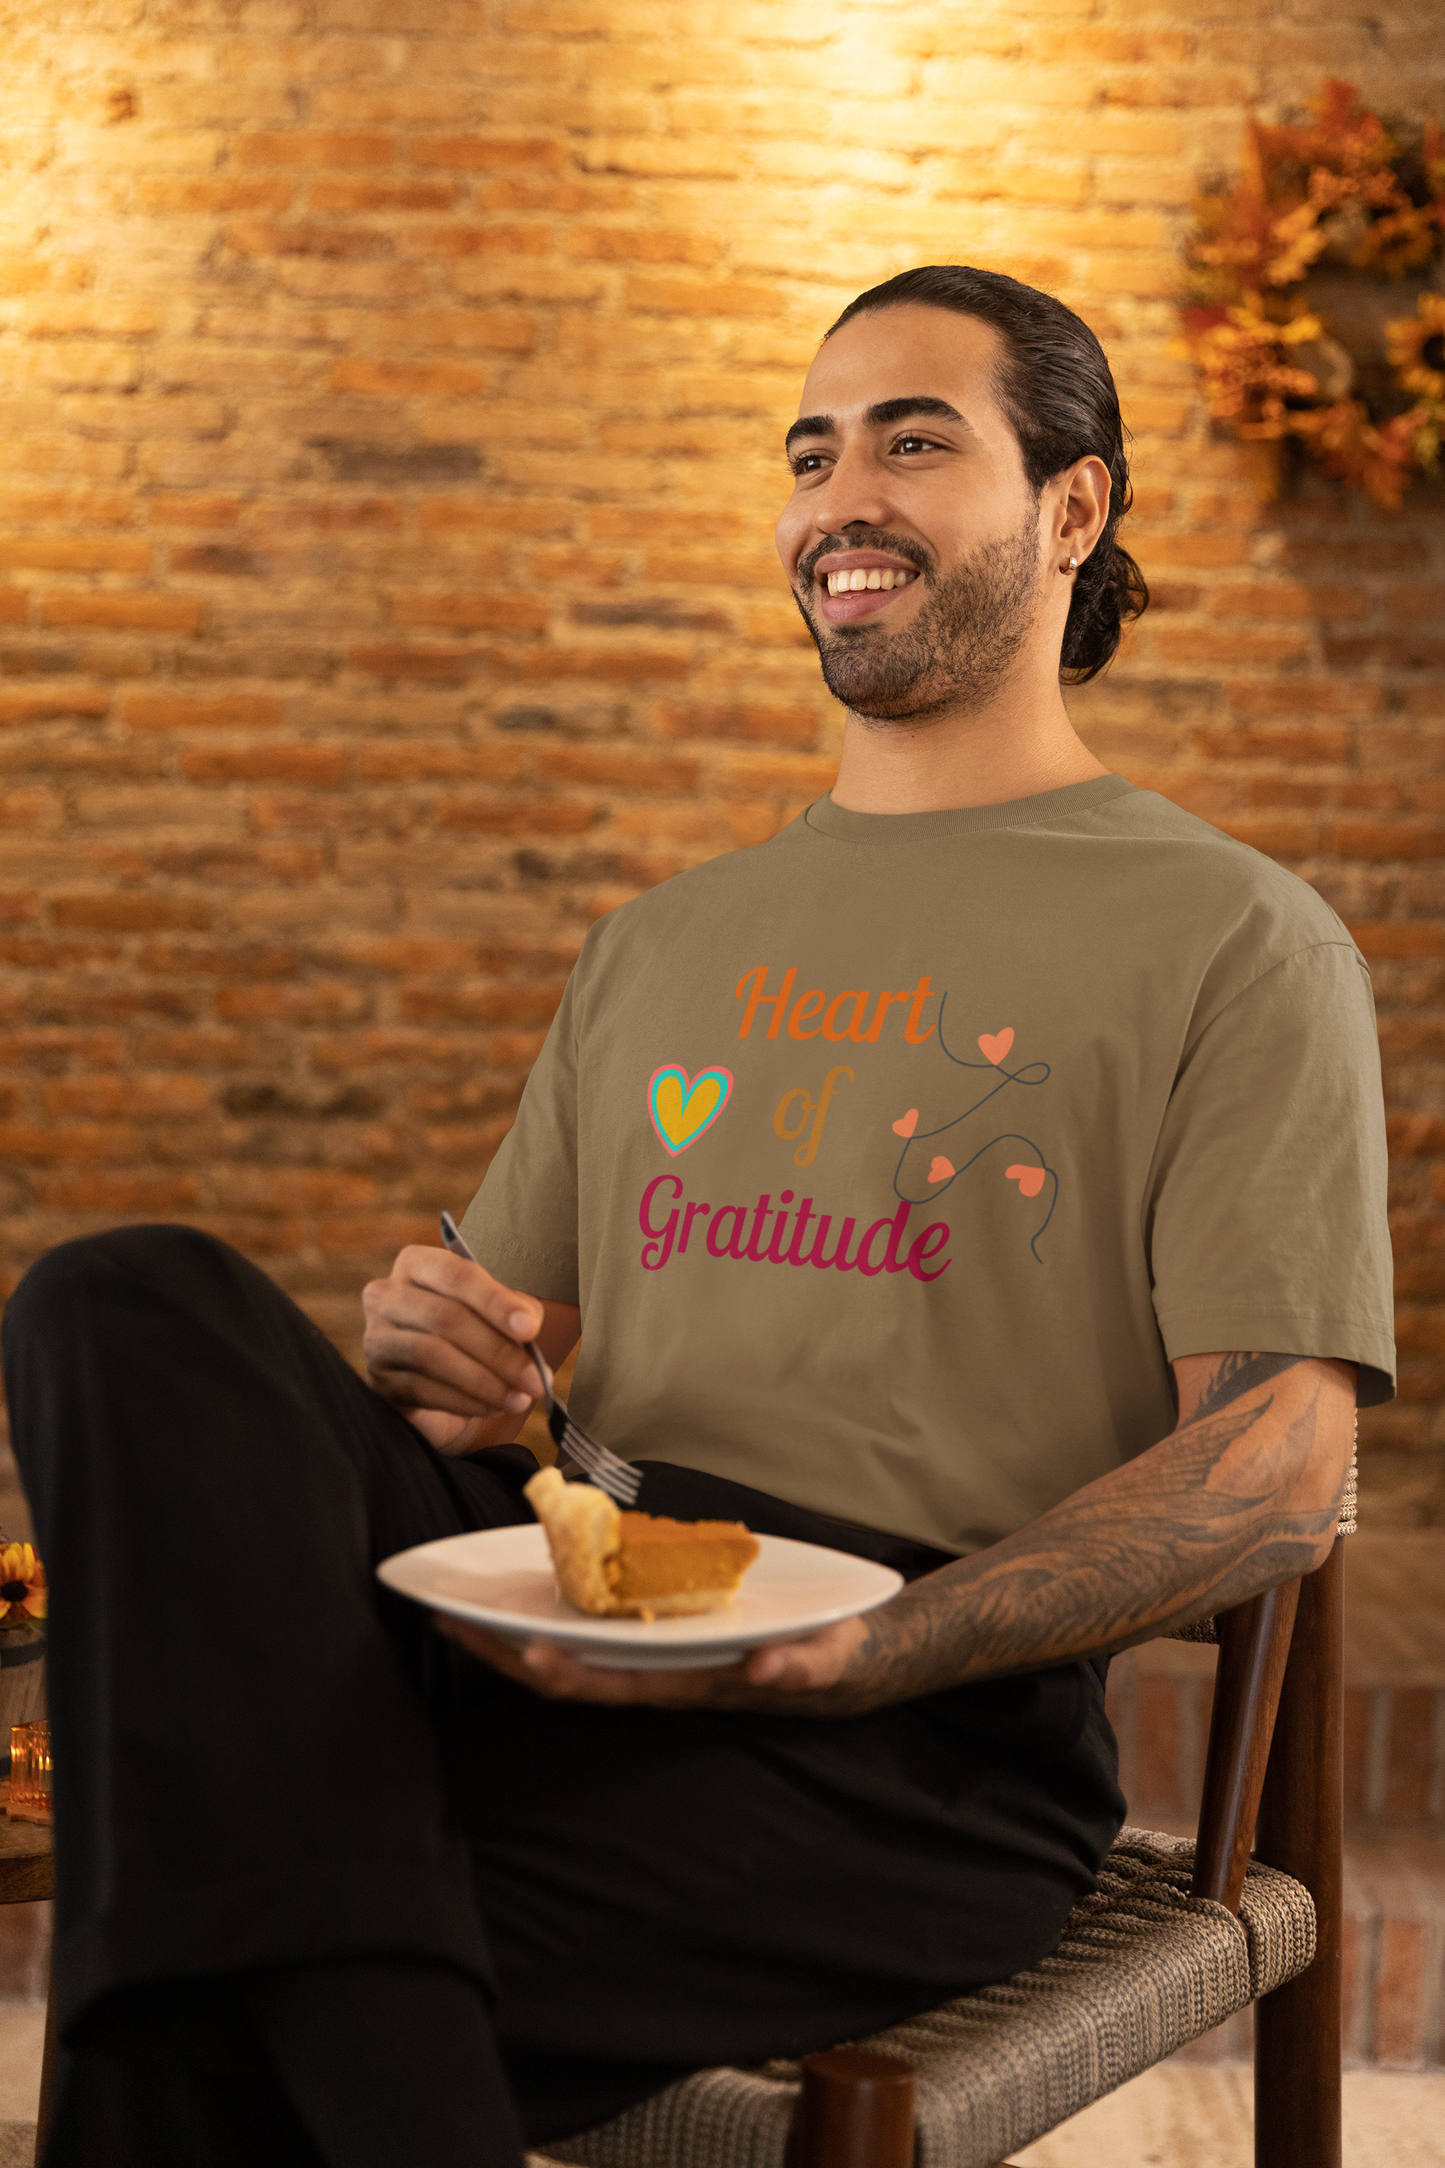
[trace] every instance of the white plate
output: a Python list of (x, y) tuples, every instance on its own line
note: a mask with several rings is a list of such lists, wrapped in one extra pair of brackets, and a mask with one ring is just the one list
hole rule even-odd
[(728, 1611), (656, 1620), (593, 1618), (575, 1608), (559, 1594), (543, 1529), (536, 1523), (460, 1535), (416, 1547), (384, 1560), (376, 1570), (384, 1584), (432, 1608), (479, 1624), (516, 1643), (538, 1638), (560, 1644), (587, 1663), (632, 1669), (698, 1668), (729, 1663), (753, 1647), (814, 1632), (887, 1601), (903, 1584), (899, 1573), (868, 1560), (790, 1539), (759, 1536), (760, 1554), (746, 1575)]

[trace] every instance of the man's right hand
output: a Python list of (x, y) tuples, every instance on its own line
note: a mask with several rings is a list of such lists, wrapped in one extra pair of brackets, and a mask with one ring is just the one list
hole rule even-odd
[(573, 1306), (548, 1302), (504, 1286), (482, 1267), (438, 1247), (408, 1246), (399, 1253), (389, 1276), (366, 1285), (362, 1297), (366, 1326), (363, 1346), (369, 1381), (377, 1392), (403, 1410), (437, 1449), (456, 1454), (513, 1439), (544, 1385), (520, 1342), (540, 1339), (546, 1359), (554, 1366), (576, 1341), (581, 1313)]

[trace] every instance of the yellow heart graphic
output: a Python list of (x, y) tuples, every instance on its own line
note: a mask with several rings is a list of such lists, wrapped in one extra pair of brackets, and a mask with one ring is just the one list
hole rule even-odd
[(672, 1064), (658, 1069), (649, 1081), (648, 1098), (650, 1115), (658, 1135), (670, 1154), (677, 1155), (698, 1139), (719, 1116), (734, 1086), (732, 1074), (721, 1067), (700, 1072), (689, 1082), (685, 1070)]

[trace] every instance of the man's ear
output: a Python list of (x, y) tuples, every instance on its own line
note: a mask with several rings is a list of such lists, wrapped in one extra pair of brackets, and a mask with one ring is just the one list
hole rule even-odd
[(1102, 460), (1092, 454), (1064, 472), (1056, 486), (1057, 515), (1054, 538), (1062, 563), (1071, 557), (1081, 566), (1097, 544), (1107, 522), (1112, 486), (1109, 470)]

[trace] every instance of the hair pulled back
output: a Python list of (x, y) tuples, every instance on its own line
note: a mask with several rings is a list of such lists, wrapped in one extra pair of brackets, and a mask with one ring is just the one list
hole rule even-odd
[(1026, 477), (1037, 498), (1047, 481), (1083, 457), (1096, 456), (1108, 467), (1112, 485), (1107, 521), (1095, 547), (1075, 575), (1061, 653), (1061, 676), (1070, 684), (1084, 684), (1104, 669), (1117, 651), (1124, 623), (1140, 616), (1149, 603), (1147, 585), (1135, 561), (1117, 540), (1117, 529), (1132, 500), (1124, 432), (1116, 389), (1104, 350), (1086, 323), (1057, 299), (1000, 273), (942, 264), (905, 271), (854, 299), (824, 336), (830, 337), (857, 315), (909, 304), (947, 309), (987, 323), (1000, 335), (1003, 353), (995, 384), (996, 397), (1020, 444)]

